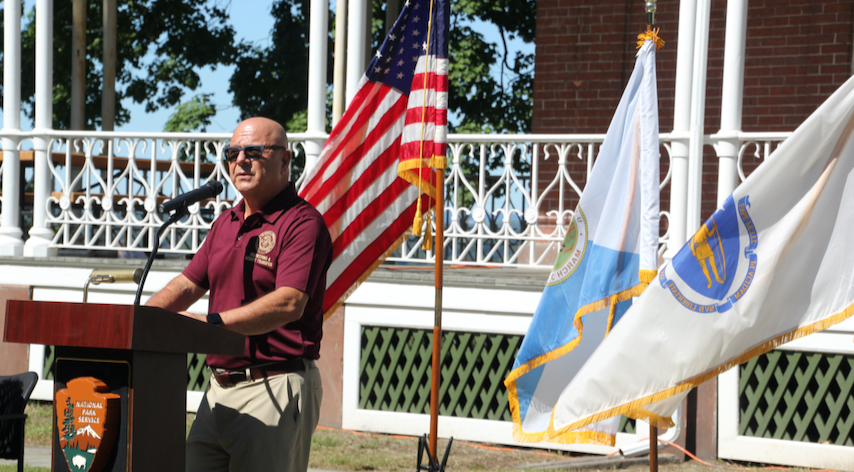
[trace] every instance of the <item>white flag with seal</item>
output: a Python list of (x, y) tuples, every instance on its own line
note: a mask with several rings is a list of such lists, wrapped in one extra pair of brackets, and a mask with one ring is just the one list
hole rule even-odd
[(824, 329), (853, 316), (854, 307), (854, 195), (854, 79), (849, 79), (762, 164), (743, 182), (658, 275), (562, 393), (554, 410), (554, 430), (567, 432), (621, 413), (666, 427), (673, 412), (690, 389), (728, 369), (787, 342)]

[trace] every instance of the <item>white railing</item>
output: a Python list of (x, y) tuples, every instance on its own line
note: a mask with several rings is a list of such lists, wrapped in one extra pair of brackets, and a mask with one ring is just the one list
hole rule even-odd
[[(449, 169), (446, 175), (446, 220), (445, 237), (446, 261), (452, 264), (551, 267), (555, 251), (559, 246), (605, 135), (450, 135), (449, 140)], [(422, 238), (410, 238), (390, 260), (402, 262), (426, 262), (432, 260), (432, 254), (421, 250)], [(663, 189), (669, 181), (669, 173), (662, 183)]]
[[(161, 239), (161, 253), (193, 253), (199, 248), (213, 220), (239, 198), (219, 157), (230, 136), (226, 134), (85, 132), (53, 131), (39, 136), (23, 132), (1, 135), (15, 141), (21, 153), (23, 180), (38, 187), (35, 172), (49, 173), (49, 189), (34, 188), (29, 199), (47, 210), (43, 225), (52, 231), (51, 247), (136, 252), (152, 251), (155, 232), (164, 220), (156, 210), (157, 204), (215, 179), (225, 184), (225, 192), (202, 206), (194, 205), (188, 217), (172, 226)], [(604, 135), (453, 135), (449, 135), (449, 164), (445, 184), (446, 205), (445, 258), (448, 263), (507, 266), (550, 267), (569, 220), (581, 194)], [(737, 167), (741, 178), (771, 153), (790, 133), (742, 133)], [(433, 253), (421, 249), (421, 239), (412, 237), (389, 260), (416, 264), (432, 261)], [(307, 141), (323, 139), (303, 134), (291, 134), (291, 148), (296, 156), (294, 173), (302, 173)], [(662, 134), (662, 196), (669, 195), (671, 148), (669, 135)], [(50, 157), (42, 171), (24, 156), (39, 143), (39, 137), (46, 138)], [(667, 228), (668, 210), (662, 205), (662, 227)], [(666, 232), (661, 239), (663, 252), (668, 238)], [(706, 144), (716, 144), (707, 136)]]
[[(49, 145), (52, 156), (64, 156), (64, 161), (47, 160), (53, 183), (53, 192), (46, 202), (48, 214), (47, 223), (57, 229), (52, 243), (59, 248), (81, 247), (91, 249), (119, 249), (129, 251), (150, 251), (156, 231), (164, 221), (156, 210), (159, 200), (174, 197), (211, 180), (228, 181), (228, 173), (217, 158), (228, 137), (211, 136), (204, 140), (193, 139), (124, 137), (103, 140), (96, 137), (55, 137)], [(165, 252), (192, 253), (200, 247), (211, 220), (205, 217), (209, 212), (214, 217), (230, 205), (228, 201), (236, 196), (229, 185), (229, 191), (206, 203), (203, 210), (198, 204), (193, 206), (187, 218), (173, 225), (165, 235)]]
[(752, 169), (762, 162), (764, 162), (782, 142), (793, 133), (788, 132), (777, 132), (773, 133), (742, 133), (739, 135), (740, 143), (740, 147), (738, 155), (738, 165), (739, 181), (743, 181), (749, 172), (745, 172), (745, 160), (750, 163), (749, 168)]

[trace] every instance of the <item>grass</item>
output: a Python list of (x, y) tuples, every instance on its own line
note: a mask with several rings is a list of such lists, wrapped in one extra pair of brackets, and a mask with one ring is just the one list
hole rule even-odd
[(30, 401), (27, 406), (25, 412), (28, 416), (25, 428), (25, 434), (27, 445), (44, 446), (50, 446), (51, 442), (52, 420), (52, 416), (53, 412), (52, 403), (46, 402)]
[[(418, 441), (416, 437), (363, 433), (322, 428), (318, 428), (312, 439), (312, 449), (309, 468), (351, 471), (382, 471), (415, 470), (417, 465)], [(518, 466), (566, 459), (562, 455), (524, 449), (512, 449), (457, 441), (452, 445), (447, 465), (447, 470), (484, 471), (513, 470)], [(447, 441), (440, 440), (437, 447), (442, 455), (447, 448)], [(426, 465), (426, 455), (422, 461)]]
[[(358, 472), (365, 471), (385, 472), (415, 470), (417, 465), (418, 439), (414, 437), (364, 433), (319, 427), (312, 438), (312, 447), (309, 468)], [(452, 446), (447, 465), (447, 471), (482, 471), (486, 472), (517, 471), (521, 468), (535, 468), (538, 464), (573, 459), (566, 453), (558, 453), (534, 449), (518, 448), (455, 441)], [(52, 403), (31, 401), (26, 411), (29, 416), (26, 425), (27, 444), (34, 446), (49, 446), (51, 442), (52, 414)], [(660, 472), (710, 472), (715, 470), (694, 460), (677, 464), (660, 464)], [(737, 466), (720, 460), (713, 463), (718, 468), (734, 468), (739, 467), (743, 470), (763, 470), (763, 466), (754, 464)], [(650, 468), (646, 465), (626, 468), (625, 472), (646, 472)], [(0, 465), (0, 472), (17, 472), (16, 465)], [(48, 468), (25, 467), (25, 472), (47, 472)], [(441, 455), (447, 449), (447, 442), (440, 439), (438, 447)], [(187, 431), (195, 415), (187, 414)], [(789, 472), (808, 471), (809, 469), (791, 468)]]
[[(13, 464), (5, 465), (7, 464), (0, 464), (0, 472), (17, 472), (17, 465)], [(49, 472), (52, 470), (48, 468), (24, 466), (24, 472)]]

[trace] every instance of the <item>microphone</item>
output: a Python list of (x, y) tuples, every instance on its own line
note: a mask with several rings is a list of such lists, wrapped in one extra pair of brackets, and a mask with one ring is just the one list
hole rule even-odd
[(223, 191), (223, 186), (219, 181), (211, 180), (201, 187), (178, 196), (159, 205), (157, 210), (161, 213), (171, 213), (172, 211), (185, 209), (191, 205), (206, 199), (213, 198)]
[(139, 284), (143, 270), (138, 268), (136, 269), (114, 270), (102, 270), (96, 269), (91, 272), (89, 276), (91, 283), (95, 284), (106, 283), (131, 283)]
[(96, 269), (91, 272), (83, 288), (83, 303), (88, 303), (88, 291), (90, 283), (96, 285), (103, 283), (132, 283), (140, 284), (143, 273), (143, 269), (135, 269), (111, 270), (102, 270)]

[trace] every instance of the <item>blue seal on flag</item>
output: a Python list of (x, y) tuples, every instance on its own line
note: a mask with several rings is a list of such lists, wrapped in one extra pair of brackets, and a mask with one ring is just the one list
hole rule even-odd
[[(683, 306), (698, 313), (725, 312), (741, 299), (750, 287), (756, 271), (757, 259), (755, 252), (758, 239), (756, 230), (748, 211), (750, 204), (748, 196), (740, 198), (737, 207), (731, 195), (725, 202), (701, 227), (673, 259), (671, 265), (660, 272), (659, 281)], [(675, 274), (672, 278), (666, 274), (670, 268)]]

